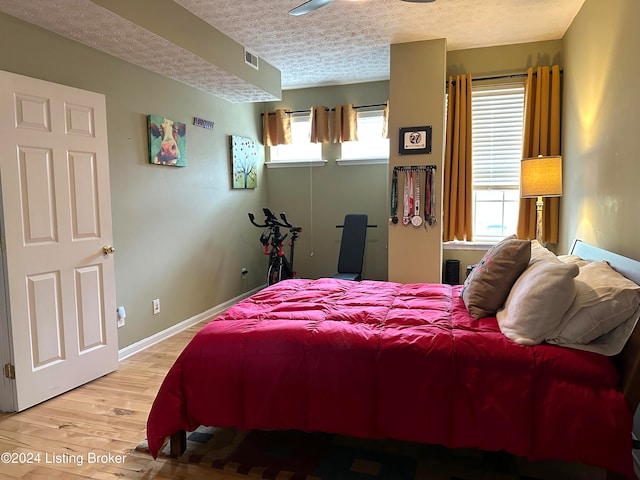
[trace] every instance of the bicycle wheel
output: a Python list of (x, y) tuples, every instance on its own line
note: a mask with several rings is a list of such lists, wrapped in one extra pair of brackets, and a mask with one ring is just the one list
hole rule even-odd
[(272, 285), (280, 281), (282, 273), (282, 261), (280, 257), (278, 257), (269, 265), (268, 274), (268, 285)]

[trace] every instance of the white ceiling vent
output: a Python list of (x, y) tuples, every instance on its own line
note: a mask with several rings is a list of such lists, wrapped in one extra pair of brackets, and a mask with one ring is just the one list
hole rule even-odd
[(259, 59), (257, 55), (245, 48), (244, 51), (244, 55), (245, 63), (250, 66), (256, 69), (257, 71), (259, 68)]

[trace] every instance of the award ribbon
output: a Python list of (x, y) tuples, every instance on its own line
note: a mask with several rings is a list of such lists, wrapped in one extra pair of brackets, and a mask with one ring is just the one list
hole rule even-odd
[(418, 227), (422, 224), (422, 218), (420, 214), (420, 170), (416, 170), (415, 190), (415, 200), (413, 213), (413, 217), (411, 218), (411, 222), (413, 226)]

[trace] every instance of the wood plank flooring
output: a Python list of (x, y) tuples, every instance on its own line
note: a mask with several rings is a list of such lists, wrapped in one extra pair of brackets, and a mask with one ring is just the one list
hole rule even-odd
[(157, 391), (166, 373), (184, 347), (203, 324), (198, 324), (121, 362), (119, 370), (23, 412), (10, 414), (0, 412), (0, 453), (9, 452), (15, 457), (16, 463), (0, 463), (0, 479), (13, 479), (17, 478), (33, 480), (46, 479), (181, 479), (246, 480), (246, 477), (195, 465), (187, 465), (164, 459), (152, 460), (150, 456), (132, 451), (145, 436), (146, 420)]

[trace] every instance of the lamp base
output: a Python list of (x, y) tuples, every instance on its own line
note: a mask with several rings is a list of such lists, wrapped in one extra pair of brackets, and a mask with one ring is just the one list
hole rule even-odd
[(536, 203), (536, 239), (542, 244), (544, 244), (542, 240), (543, 232), (543, 205), (544, 205), (542, 196), (538, 196)]

